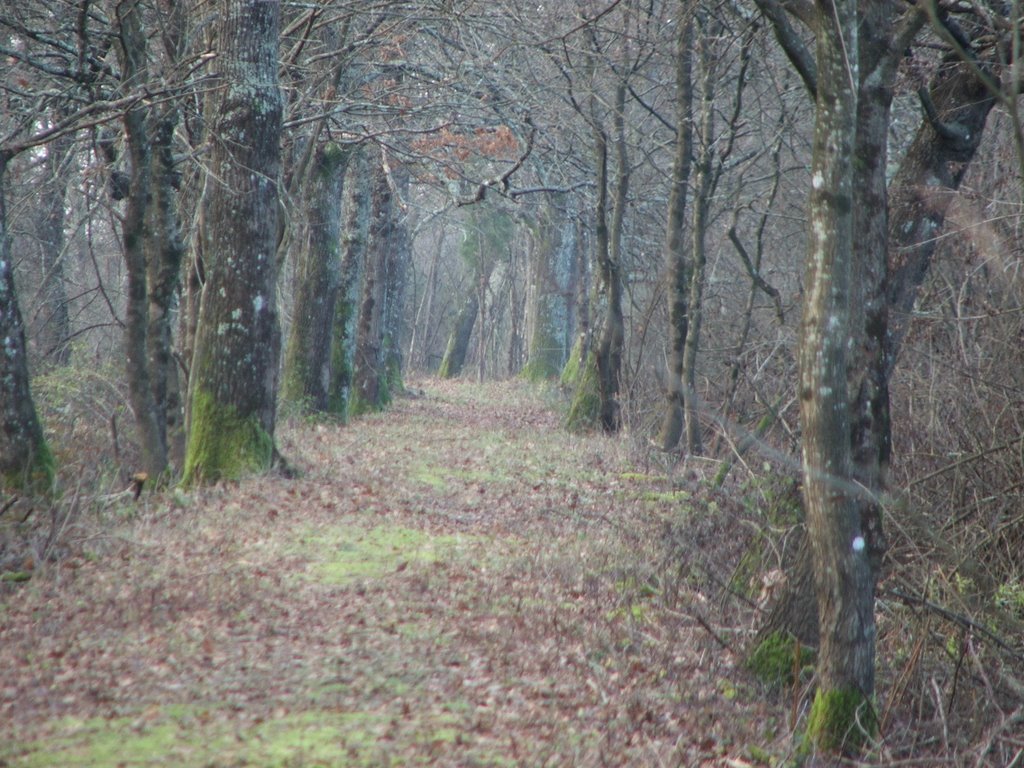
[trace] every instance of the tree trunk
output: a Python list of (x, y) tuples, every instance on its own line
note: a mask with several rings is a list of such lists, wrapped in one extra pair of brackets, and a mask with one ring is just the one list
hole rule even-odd
[(684, 421), (684, 400), (683, 381), (684, 353), (689, 326), (688, 302), (690, 279), (690, 267), (684, 243), (685, 212), (693, 148), (692, 21), (679, 25), (676, 56), (676, 142), (666, 226), (665, 256), (668, 278), (669, 326), (669, 345), (668, 378), (665, 388), (666, 400), (665, 409), (657, 442), (662, 451), (671, 451), (676, 447), (682, 434)]
[[(589, 358), (592, 339), (590, 318), (591, 313), (590, 266), (588, 255), (590, 247), (585, 243), (587, 231), (581, 220), (576, 230), (576, 250), (570, 284), (570, 306), (571, 316), (567, 333), (571, 338), (574, 329), (574, 340), (559, 378), (560, 387), (568, 391), (576, 392), (582, 375), (586, 370), (586, 362)], [(570, 411), (566, 418), (566, 426), (570, 428), (576, 427)]]
[(439, 378), (456, 378), (461, 374), (468, 352), (473, 330), (479, 313), (479, 296), (477, 287), (473, 286), (458, 313), (438, 372)]
[(172, 321), (175, 301), (180, 293), (180, 276), (185, 250), (177, 201), (179, 178), (173, 155), (174, 135), (179, 116), (176, 108), (170, 104), (164, 111), (155, 111), (152, 135), (152, 194), (147, 212), (146, 262), (148, 289), (148, 312), (147, 349), (153, 399), (159, 427), (171, 461), (180, 467), (184, 457), (184, 427), (182, 389), (177, 362), (174, 357)]
[[(167, 469), (168, 459), (164, 420), (158, 410), (154, 392), (148, 348), (149, 316), (149, 295), (147, 257), (147, 241), (152, 237), (150, 211), (153, 198), (153, 147), (151, 133), (150, 107), (140, 102), (126, 111), (124, 118), (126, 141), (130, 164), (129, 191), (122, 224), (123, 249), (127, 280), (124, 341), (128, 389), (139, 441), (142, 469), (153, 478), (161, 478)], [(141, 17), (141, 2), (120, 3), (117, 7), (121, 46), (122, 88), (128, 94), (144, 86), (147, 80), (147, 45)]]
[(575, 221), (563, 195), (557, 195), (549, 204), (538, 225), (538, 234), (529, 255), (528, 272), (526, 331), (528, 342), (527, 361), (520, 375), (531, 381), (551, 380), (558, 376), (567, 360), (572, 339), (568, 331), (571, 325), (571, 306), (573, 274), (577, 248)]
[(439, 230), (437, 244), (427, 273), (424, 295), (412, 328), (409, 349), (409, 363), (411, 367), (418, 369), (429, 367), (429, 354), (432, 337), (430, 331), (433, 326), (434, 306), (437, 295), (441, 260), (445, 251), (446, 228), (443, 223)]
[(337, 416), (347, 417), (350, 405), (353, 368), (354, 345), (360, 284), (366, 258), (371, 209), (364, 151), (356, 150), (357, 154), (352, 158), (348, 173), (353, 179), (345, 185), (348, 194), (338, 292), (332, 324), (331, 373), (328, 410)]
[(211, 482), (269, 468), (274, 455), (275, 406), (279, 344), (275, 295), (277, 271), (278, 213), (278, 184), (280, 164), (281, 98), (278, 87), (278, 52), (279, 2), (263, 0), (232, 0), (226, 9), (220, 29), (217, 83), (222, 87), (212, 133), (215, 138), (210, 160), (204, 258), (207, 278), (202, 297), (190, 386), (190, 421), (183, 483), (188, 484)]
[(597, 112), (596, 95), (592, 95), (589, 118), (594, 139), (596, 198), (595, 211), (595, 262), (598, 270), (600, 297), (603, 315), (600, 333), (590, 353), (583, 356), (576, 379), (576, 389), (566, 420), (569, 429), (588, 428), (599, 425), (606, 432), (616, 432), (621, 424), (618, 399), (624, 331), (622, 307), (621, 247), (623, 218), (630, 173), (626, 151), (624, 128), (624, 111), (626, 83), (620, 80), (616, 87), (613, 118), (616, 158), (616, 180), (611, 211), (609, 215), (609, 138)]
[(926, 115), (891, 185), (891, 200), (888, 301), (891, 314), (891, 326), (885, 342), (885, 373), (888, 378), (894, 369), (909, 323), (917, 294), (931, 264), (948, 206), (953, 200), (982, 140), (988, 115), (997, 101), (977, 73), (988, 71), (982, 62), (964, 62), (951, 53), (944, 60), (929, 85), (926, 97)]
[(70, 359), (70, 323), (67, 292), (65, 288), (63, 263), (66, 192), (68, 169), (64, 166), (71, 153), (69, 137), (60, 137), (47, 146), (45, 157), (42, 162), (43, 186), (34, 224), (39, 250), (38, 268), (41, 276), (35, 301), (34, 322), (30, 323), (40, 364), (66, 365)]
[(511, 377), (516, 375), (522, 368), (524, 364), (524, 346), (523, 323), (525, 316), (525, 297), (521, 294), (519, 289), (520, 281), (517, 256), (514, 250), (510, 249), (509, 257), (508, 284), (509, 318), (509, 344), (507, 353), (506, 376)]
[(483, 383), (485, 376), (487, 348), (487, 342), (489, 331), (487, 320), (487, 298), (489, 278), (485, 281), (482, 274), (477, 285), (478, 299), (478, 308), (479, 320), (477, 324), (478, 331), (477, 336), (477, 383)]
[(697, 394), (696, 375), (703, 311), (703, 298), (706, 268), (707, 234), (712, 195), (717, 181), (713, 173), (715, 141), (714, 130), (715, 96), (717, 67), (708, 34), (702, 34), (698, 47), (702, 73), (700, 125), (699, 135), (700, 149), (696, 167), (697, 174), (691, 235), (691, 260), (689, 293), (687, 302), (688, 324), (683, 351), (682, 370), (682, 383), (686, 444), (686, 450), (689, 455), (700, 456), (703, 452), (700, 418), (700, 406)]
[(819, 614), (820, 648), (817, 667), (818, 685), (808, 724), (808, 745), (827, 752), (857, 752), (874, 732), (876, 719), (872, 699), (874, 692), (874, 601), (872, 572), (864, 545), (854, 493), (849, 403), (846, 393), (848, 368), (847, 341), (851, 334), (850, 307), (854, 260), (853, 229), (853, 157), (857, 127), (857, 83), (854, 62), (858, 60), (857, 7), (855, 0), (818, 0), (817, 109), (813, 148), (809, 251), (799, 361), (804, 487), (808, 528)]
[(386, 406), (390, 399), (386, 374), (384, 350), (385, 337), (384, 324), (391, 222), (392, 193), (381, 159), (377, 158), (377, 166), (373, 173), (370, 224), (368, 236), (367, 256), (357, 330), (350, 414), (355, 415), (376, 411)]
[(4, 341), (0, 362), (0, 486), (7, 492), (49, 493), (52, 489), (54, 477), (53, 459), (45, 440), (31, 394), (24, 329), (14, 283), (13, 264), (10, 255), (3, 181), (9, 156), (0, 151), (0, 336)]
[[(876, 582), (885, 545), (879, 497), (885, 490), (892, 445), (888, 388), (918, 288), (927, 273), (949, 203), (983, 137), (986, 118), (995, 101), (970, 65), (949, 56), (929, 83), (928, 96), (939, 122), (926, 116), (889, 187), (888, 200), (885, 193), (886, 144), (892, 84), (900, 48), (884, 36), (871, 35), (874, 47), (861, 46), (862, 82), (872, 82), (873, 88), (862, 87), (859, 100), (855, 220), (857, 259), (860, 269), (853, 297), (854, 327), (863, 327), (863, 336), (855, 348), (856, 362), (849, 367), (852, 460), (855, 479), (867, 492), (859, 495), (861, 530)], [(777, 630), (791, 633), (807, 645), (818, 645), (817, 632), (807, 637), (805, 617), (818, 615), (814, 595), (800, 586), (809, 582), (800, 574), (811, 569), (798, 562), (761, 632), (762, 638)], [(895, 25), (891, 15), (874, 4), (865, 28), (888, 29)], [(878, 71), (872, 79), (865, 74)]]
[(307, 205), (307, 240), (296, 269), (297, 282), (293, 320), (286, 349), (282, 387), (282, 398), (298, 405), (306, 412), (323, 412), (328, 411), (331, 381), (331, 355), (333, 323), (341, 278), (341, 229), (343, 185), (349, 157), (348, 150), (332, 143), (317, 148), (308, 184)]
[(616, 173), (610, 225), (607, 235), (606, 247), (598, 250), (604, 261), (600, 265), (605, 292), (605, 316), (600, 338), (595, 351), (599, 377), (601, 406), (601, 425), (605, 432), (617, 432), (621, 424), (621, 414), (618, 399), (621, 384), (622, 352), (624, 341), (624, 324), (622, 306), (622, 247), (623, 225), (630, 178), (630, 171), (625, 132), (625, 110), (626, 84), (624, 80), (617, 83), (613, 119), (615, 135)]
[[(130, 167), (127, 202), (122, 223), (123, 243), (127, 280), (125, 339), (127, 379), (142, 455), (142, 468), (156, 480), (168, 470), (170, 443), (173, 439), (179, 461), (182, 453), (181, 412), (177, 367), (172, 352), (171, 312), (178, 291), (180, 267), (184, 251), (177, 205), (178, 174), (173, 157), (174, 132), (178, 121), (177, 107), (171, 102), (159, 106), (140, 104), (127, 110), (124, 120)], [(118, 5), (123, 88), (127, 94), (145, 86), (150, 76), (147, 61), (149, 51), (142, 20), (143, 5), (134, 2)], [(172, 54), (177, 56), (173, 31), (184, 25), (179, 13), (160, 19)]]
[(388, 389), (388, 402), (394, 394), (402, 393), (404, 364), (401, 342), (403, 336), (408, 268), (412, 261), (410, 240), (405, 221), (403, 199), (408, 197), (409, 179), (408, 169), (403, 166), (386, 169), (390, 175), (389, 182), (394, 186), (391, 202), (387, 210), (388, 217), (385, 228), (379, 234), (385, 254), (383, 334), (382, 344), (383, 356), (383, 366)]

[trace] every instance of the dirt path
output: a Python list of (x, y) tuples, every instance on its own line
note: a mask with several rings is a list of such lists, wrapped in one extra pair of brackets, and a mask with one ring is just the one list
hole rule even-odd
[(666, 557), (666, 526), (687, 513), (686, 495), (663, 476), (629, 467), (623, 441), (566, 435), (535, 393), (518, 384), (473, 385), (430, 382), (418, 396), (399, 399), (388, 413), (339, 426), (299, 424), (281, 428), (282, 448), (302, 472), (300, 480), (268, 477), (190, 494), (176, 493), (106, 510), (103, 528), (93, 521), (69, 531), (70, 555), (21, 584), (0, 583), (0, 766), (248, 766), (751, 765), (767, 758), (780, 726), (727, 654), (693, 621), (691, 608), (705, 599)]

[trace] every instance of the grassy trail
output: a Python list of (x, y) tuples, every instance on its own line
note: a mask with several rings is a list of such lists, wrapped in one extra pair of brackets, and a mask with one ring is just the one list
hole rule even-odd
[(485, 386), (427, 381), (418, 395), (399, 399), (392, 410), (344, 426), (300, 423), (281, 427), (281, 448), (301, 473), (299, 478), (265, 477), (191, 493), (144, 496), (69, 529), (67, 556), (38, 568), (28, 583), (0, 583), (0, 766), (542, 766), (756, 765), (778, 741), (780, 726), (725, 652), (692, 617), (715, 612), (665, 542), (667, 529), (694, 512), (676, 478), (630, 462), (626, 441), (568, 435), (538, 393), (517, 382)]

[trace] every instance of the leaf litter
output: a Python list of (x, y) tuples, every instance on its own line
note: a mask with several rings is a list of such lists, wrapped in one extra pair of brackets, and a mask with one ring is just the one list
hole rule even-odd
[(551, 403), (524, 383), (471, 384), (430, 380), (416, 396), (398, 398), (391, 410), (341, 426), (295, 421), (278, 432), (282, 450), (299, 471), (298, 480), (271, 475), (182, 494), (143, 496), (132, 514), (104, 530), (83, 531), (67, 557), (38, 571), (28, 583), (0, 583), (0, 766), (158, 766), (513, 765), (741, 765), (785, 747), (785, 727), (730, 653), (717, 646), (686, 607), (707, 605), (711, 598), (677, 561), (666, 567), (665, 525), (694, 512), (659, 476), (646, 476), (631, 465), (628, 440), (566, 434)]

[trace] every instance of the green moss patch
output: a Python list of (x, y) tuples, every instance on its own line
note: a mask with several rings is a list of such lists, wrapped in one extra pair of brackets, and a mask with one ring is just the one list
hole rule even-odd
[(675, 491), (647, 491), (641, 494), (641, 500), (656, 503), (677, 503), (690, 500), (692, 496), (690, 492), (681, 490)]
[[(384, 713), (320, 711), (286, 713), (264, 720), (258, 718), (245, 722), (232, 719), (228, 707), (172, 707), (150, 710), (135, 717), (63, 721), (51, 738), (23, 745), (6, 755), (7, 764), (21, 768), (47, 768), (61, 764), (81, 768), (107, 768), (118, 765), (151, 766), (317, 766), (325, 765), (370, 766), (386, 764), (388, 731), (392, 722)], [(457, 734), (452, 717), (443, 713), (438, 722), (414, 722), (412, 733), (404, 734), (411, 743), (452, 742)]]
[[(596, 428), (600, 422), (601, 406), (597, 361), (595, 353), (589, 353), (585, 362), (571, 378), (575, 383), (575, 391), (564, 423), (567, 430), (574, 432), (588, 431)], [(563, 382), (567, 380), (563, 371)], [(570, 370), (568, 364), (566, 370)]]
[(213, 395), (201, 389), (195, 392), (192, 402), (192, 427), (186, 455), (182, 484), (186, 487), (199, 483), (239, 479), (249, 473), (263, 471), (270, 467), (273, 454), (273, 439), (262, 427), (255, 415), (243, 416), (232, 406), (217, 402)]
[(843, 689), (825, 691), (819, 688), (815, 696), (808, 719), (807, 729), (801, 751), (806, 754), (816, 750), (823, 753), (859, 756), (878, 732), (878, 719), (875, 707), (859, 690)]
[(815, 654), (813, 650), (804, 646), (799, 646), (793, 636), (785, 632), (772, 632), (759, 642), (747, 658), (746, 667), (761, 681), (771, 686), (791, 686), (795, 681), (795, 674), (813, 666), (815, 662)]
[(621, 472), (618, 477), (624, 482), (641, 484), (648, 483), (654, 484), (667, 482), (667, 478), (664, 474), (654, 475), (637, 472)]
[(413, 563), (430, 563), (445, 557), (452, 557), (464, 542), (461, 536), (433, 536), (422, 531), (403, 527), (383, 525), (371, 528), (343, 526), (310, 532), (300, 537), (298, 545), (303, 555), (308, 558), (310, 578), (330, 584), (345, 584), (365, 579), (381, 578), (403, 570)]

